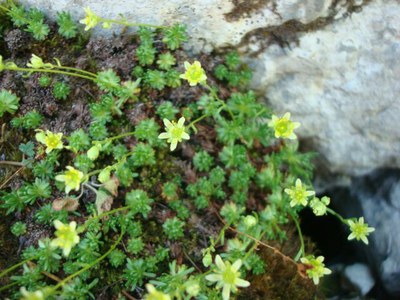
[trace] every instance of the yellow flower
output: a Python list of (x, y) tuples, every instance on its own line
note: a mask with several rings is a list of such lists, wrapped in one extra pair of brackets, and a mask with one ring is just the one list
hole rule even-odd
[(168, 295), (156, 290), (156, 288), (151, 284), (146, 284), (146, 288), (148, 292), (144, 299), (147, 300), (171, 300), (171, 297)]
[(83, 19), (79, 21), (81, 24), (85, 24), (86, 26), (84, 30), (86, 31), (97, 26), (97, 24), (101, 21), (101, 17), (97, 16), (89, 7), (85, 7), (87, 8), (84, 8), (86, 14), (84, 19)]
[(80, 185), (84, 177), (84, 174), (80, 171), (70, 166), (65, 167), (68, 169), (63, 175), (58, 175), (54, 178), (58, 181), (61, 181), (65, 183), (66, 194), (67, 194), (72, 190), (74, 190), (78, 191), (80, 187)]
[(93, 161), (97, 159), (99, 155), (101, 150), (102, 150), (102, 145), (100, 144), (96, 144), (90, 148), (87, 152), (87, 155), (89, 159)]
[(315, 197), (311, 200), (309, 205), (312, 209), (314, 214), (317, 216), (321, 216), (326, 214), (327, 208), (330, 202), (330, 198), (326, 196), (325, 196), (320, 199), (316, 197)]
[(332, 273), (330, 269), (326, 268), (324, 262), (323, 264), (324, 258), (323, 256), (319, 256), (316, 258), (313, 256), (307, 256), (309, 257), (305, 257), (301, 258), (301, 262), (309, 267), (306, 272), (308, 276), (308, 277), (312, 279), (315, 285), (319, 284), (319, 279), (325, 275), (328, 275)]
[(62, 139), (63, 135), (62, 133), (51, 133), (53, 132), (47, 130), (46, 132), (45, 132), (41, 130), (36, 130), (37, 132), (35, 136), (36, 140), (41, 143), (43, 144), (47, 147), (45, 151), (48, 155), (53, 149), (62, 149), (63, 147)]
[(287, 188), (283, 191), (289, 195), (291, 199), (290, 206), (293, 207), (296, 205), (300, 205), (306, 206), (308, 202), (308, 197), (311, 196), (315, 195), (315, 191), (308, 191), (305, 189), (307, 188), (302, 186), (302, 183), (300, 179), (297, 179), (295, 185), (291, 189)]
[(352, 233), (348, 236), (348, 240), (351, 240), (355, 238), (357, 241), (361, 239), (364, 243), (368, 245), (368, 241), (367, 236), (376, 229), (372, 227), (368, 227), (368, 223), (364, 223), (364, 219), (365, 218), (361, 217), (355, 222), (352, 220), (347, 220), (347, 222), (350, 228), (351, 232)]
[(281, 138), (296, 139), (296, 135), (293, 131), (300, 126), (300, 122), (294, 122), (290, 121), (290, 112), (286, 112), (282, 118), (279, 118), (275, 115), (272, 116), (271, 120), (268, 124), (269, 127), (274, 128), (276, 138)]
[(206, 276), (205, 279), (213, 282), (217, 282), (217, 288), (222, 288), (222, 294), (223, 300), (229, 300), (230, 296), (230, 292), (236, 293), (238, 291), (238, 287), (247, 287), (251, 284), (245, 280), (240, 278), (241, 274), (239, 270), (242, 265), (242, 261), (239, 259), (235, 261), (232, 265), (229, 261), (223, 262), (220, 256), (216, 255), (215, 259), (215, 263), (217, 267), (214, 273)]
[(190, 62), (185, 61), (184, 64), (186, 72), (185, 73), (180, 75), (180, 78), (184, 79), (188, 81), (190, 86), (196, 86), (199, 82), (200, 84), (204, 83), (207, 79), (207, 77), (204, 70), (201, 66), (200, 62), (196, 61), (192, 64), (188, 63)]
[(113, 23), (107, 22), (103, 22), (102, 26), (104, 29), (108, 29), (111, 28), (112, 24)]
[(40, 69), (42, 68), (47, 69), (52, 69), (53, 67), (54, 66), (50, 63), (44, 63), (42, 59), (34, 54), (33, 53), (30, 62), (26, 64), (29, 68)]
[(182, 139), (189, 140), (190, 138), (189, 134), (185, 132), (185, 128), (184, 124), (186, 118), (182, 117), (178, 120), (178, 123), (177, 123), (173, 121), (171, 122), (167, 119), (163, 120), (165, 127), (166, 132), (161, 133), (158, 137), (158, 138), (163, 139), (167, 139), (167, 143), (171, 143), (170, 148), (171, 152), (175, 149), (176, 149), (178, 142), (182, 142)]
[(56, 238), (51, 241), (51, 245), (57, 247), (61, 248), (63, 250), (63, 254), (66, 258), (68, 256), (70, 252), (72, 247), (79, 243), (80, 238), (76, 231), (77, 222), (73, 221), (68, 224), (64, 224), (58, 220), (55, 220), (54, 223), (55, 229), (56, 227), (56, 233), (55, 231)]
[(22, 287), (20, 290), (21, 296), (23, 297), (19, 300), (44, 300), (45, 298), (43, 292), (40, 290), (39, 290), (32, 292), (27, 291), (25, 287)]

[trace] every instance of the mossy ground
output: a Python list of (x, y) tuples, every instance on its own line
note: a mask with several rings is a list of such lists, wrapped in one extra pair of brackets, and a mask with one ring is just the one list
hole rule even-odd
[[(138, 63), (134, 54), (139, 43), (138, 36), (124, 35), (107, 39), (91, 38), (87, 35), (81, 35), (77, 38), (66, 40), (59, 36), (54, 25), (50, 25), (51, 33), (42, 43), (34, 40), (29, 34), (18, 28), (13, 28), (10, 22), (4, 18), (0, 49), (4, 60), (9, 59), (22, 66), (28, 62), (32, 54), (38, 55), (45, 61), (53, 62), (53, 58), (57, 58), (66, 66), (75, 67), (94, 72), (111, 68), (124, 80), (130, 79), (132, 70)], [(98, 100), (103, 93), (93, 83), (72, 77), (52, 76), (53, 81), (61, 80), (67, 82), (72, 89), (66, 100), (59, 100), (54, 97), (51, 86), (42, 88), (38, 82), (40, 74), (36, 73), (29, 76), (12, 72), (1, 72), (0, 77), (0, 88), (14, 91), (21, 99), (17, 116), (22, 115), (34, 109), (45, 117), (41, 127), (56, 132), (63, 132), (66, 136), (78, 129), (87, 130), (90, 124), (89, 103)], [(259, 245), (259, 253), (266, 262), (266, 274), (251, 278), (251, 287), (243, 291), (238, 299), (315, 299), (316, 289), (312, 283), (288, 256), (294, 257), (298, 249), (298, 238), (292, 225), (288, 227), (288, 239), (283, 243), (275, 243), (276, 252)], [(0, 270), (18, 261), (19, 249), (32, 245), (37, 246), (38, 240), (44, 237), (50, 237), (54, 231), (53, 227), (36, 225), (33, 217), (35, 210), (61, 196), (61, 192), (55, 192), (51, 198), (26, 209), (21, 213), (12, 214), (6, 217), (2, 214), (0, 225)], [(186, 106), (196, 101), (204, 93), (201, 87), (189, 88), (184, 85), (175, 89), (167, 88), (160, 90), (144, 88), (141, 92), (141, 97), (146, 100), (140, 105), (127, 105), (121, 118), (112, 124), (114, 132), (121, 132), (144, 119), (154, 117), (158, 105), (164, 101), (170, 101), (178, 107)], [(176, 259), (177, 263), (188, 262), (188, 256), (197, 263), (202, 259), (201, 248), (206, 247), (209, 236), (217, 236), (223, 225), (215, 212), (221, 205), (213, 202), (211, 207), (202, 213), (194, 214), (188, 221), (190, 230), (185, 232), (184, 242), (166, 242), (171, 250), (171, 259)], [(171, 161), (165, 160), (167, 156), (163, 151), (156, 153), (157, 164), (148, 168), (143, 168), (139, 176), (143, 180), (139, 183), (133, 183), (134, 187), (149, 190), (155, 195), (161, 194), (163, 175), (168, 169), (171, 174), (181, 174), (185, 183), (192, 183), (202, 174), (195, 171), (188, 162), (194, 157), (195, 149), (190, 144), (182, 146), (182, 150), (173, 156), (168, 156)], [(12, 116), (6, 114), (0, 121), (2, 132), (0, 148), (1, 160), (20, 161), (22, 157), (17, 145), (30, 141), (34, 135), (34, 130), (14, 129), (10, 124)], [(159, 235), (160, 224), (175, 213), (171, 209), (160, 203), (155, 205), (144, 227), (144, 238), (147, 250), (152, 252), (163, 237)], [(24, 180), (31, 178), (31, 172), (28, 168), (0, 165), (0, 185), (3, 190), (14, 190), (19, 188)], [(223, 145), (217, 141), (215, 129), (207, 124), (199, 124), (197, 134), (192, 137), (192, 142), (212, 154), (218, 153)], [(214, 67), (221, 61), (221, 56), (204, 54), (197, 57), (205, 69), (211, 83), (219, 87), (219, 94), (222, 99), (227, 99), (236, 88), (228, 88), (212, 76)], [(97, 299), (110, 299), (114, 297), (113, 287), (104, 291), (104, 286), (113, 284), (112, 275), (117, 271), (101, 270), (102, 283), (94, 292)], [(256, 210), (265, 205), (258, 200), (265, 197), (257, 187), (251, 187), (247, 208)], [(251, 161), (256, 166), (262, 164), (261, 155), (278, 150), (276, 145), (266, 148), (256, 145)], [(10, 224), (18, 220), (27, 224), (27, 233), (19, 239), (11, 235), (9, 231)], [(184, 51), (178, 50), (174, 53), (178, 63), (190, 59)], [(119, 192), (119, 196), (112, 204), (117, 207), (128, 190), (122, 188)], [(166, 51), (160, 37), (156, 37), (155, 46), (159, 52)], [(82, 199), (83, 204), (94, 202), (94, 196), (87, 192)], [(133, 138), (125, 138), (123, 142), (129, 148), (138, 142)], [(72, 158), (61, 156), (60, 164), (63, 165)], [(78, 211), (85, 215), (85, 205), (81, 205)], [(0, 284), (8, 284), (7, 279), (3, 279)], [(76, 221), (85, 221), (76, 216)], [(65, 277), (60, 270), (59, 277)], [(164, 127), (159, 119), (159, 126)]]

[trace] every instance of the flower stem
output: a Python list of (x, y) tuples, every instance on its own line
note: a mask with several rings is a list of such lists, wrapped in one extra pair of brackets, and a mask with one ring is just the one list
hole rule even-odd
[(346, 225), (348, 225), (348, 222), (339, 214), (330, 208), (328, 207), (326, 208), (327, 210), (327, 212), (338, 218), (340, 221)]
[(63, 69), (65, 70), (79, 72), (86, 75), (91, 76), (95, 79), (97, 78), (97, 74), (87, 71), (78, 68), (63, 66), (54, 65), (55, 68), (58, 69)]
[(85, 79), (90, 80), (95, 82), (96, 78), (91, 77), (84, 75), (71, 72), (63, 71), (59, 70), (47, 69), (24, 68), (20, 67), (9, 67), (5, 66), (4, 69), (5, 70), (16, 71), (28, 72), (29, 73), (33, 72), (52, 73), (65, 75), (79, 77)]
[(6, 7), (2, 5), (0, 5), (0, 9), (3, 9), (4, 11), (11, 12), (9, 11), (11, 10)]
[(0, 292), (1, 292), (10, 288), (18, 284), (18, 282), (16, 281), (12, 283), (2, 287), (0, 287)]
[(194, 126), (194, 124), (195, 124), (205, 118), (209, 116), (206, 114), (207, 115), (203, 115), (193, 121), (186, 127), (191, 128), (195, 131), (196, 134), (197, 130)]
[(220, 99), (214, 89), (212, 89), (206, 82), (204, 85), (210, 92), (213, 97), (218, 101), (219, 101), (224, 109), (227, 110), (233, 120), (235, 118), (231, 110), (227, 106), (225, 102)]
[(27, 259), (24, 260), (12, 266), (5, 270), (0, 273), (0, 278), (22, 265), (28, 262), (37, 258), (39, 257), (37, 256)]
[(299, 251), (296, 255), (294, 259), (294, 261), (298, 261), (300, 258), (301, 257), (305, 256), (305, 249), (303, 236), (301, 230), (300, 225), (296, 217), (290, 211), (290, 214), (296, 226), (298, 233), (300, 241), (300, 247)]
[(105, 143), (121, 138), (133, 135), (135, 132), (133, 131), (131, 132), (130, 132), (118, 135), (119, 136), (114, 136), (103, 141), (100, 143)]
[(216, 240), (215, 241), (215, 245), (224, 237), (225, 233), (225, 232), (229, 227), (229, 225), (225, 224), (223, 228), (221, 230)]
[[(258, 241), (254, 241), (254, 242), (253, 246), (249, 249), (245, 255), (242, 260), (243, 262), (247, 260), (246, 259), (250, 256), (250, 254), (254, 252), (254, 250), (258, 247), (259, 243)], [(261, 240), (263, 237), (265, 233), (263, 232), (258, 239), (259, 240)]]
[(167, 26), (157, 25), (148, 24), (142, 23), (131, 23), (123, 20), (119, 20), (107, 19), (101, 18), (101, 22), (118, 24), (121, 25), (131, 27), (142, 27), (159, 28), (161, 29), (168, 28)]

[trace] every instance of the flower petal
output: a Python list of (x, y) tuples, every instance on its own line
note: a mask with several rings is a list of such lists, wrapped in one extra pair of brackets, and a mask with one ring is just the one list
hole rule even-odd
[(220, 270), (224, 271), (226, 268), (225, 264), (224, 263), (219, 255), (216, 255), (215, 259), (215, 263)]
[(238, 261), (237, 259), (231, 267), (234, 271), (238, 271), (242, 265), (242, 262), (239, 258)]
[(222, 275), (220, 274), (210, 274), (206, 276), (205, 279), (209, 281), (214, 282), (221, 281), (222, 279)]
[(185, 119), (186, 118), (182, 117), (178, 120), (178, 125), (179, 127), (183, 127), (183, 126), (185, 122)]
[(172, 151), (176, 149), (178, 141), (175, 139), (173, 139), (170, 146), (170, 151)]
[(158, 137), (158, 138), (163, 139), (167, 139), (171, 138), (171, 134), (168, 132), (165, 132), (161, 133)]
[(164, 118), (163, 121), (164, 124), (167, 129), (168, 129), (172, 127), (173, 127), (173, 125), (168, 119)]
[(55, 219), (53, 223), (55, 228), (58, 229), (59, 229), (65, 225), (61, 222), (62, 221), (56, 220)]
[(190, 138), (189, 134), (188, 134), (185, 132), (183, 132), (182, 135), (182, 139), (189, 140)]
[(223, 300), (229, 300), (230, 296), (230, 285), (228, 284), (224, 284), (223, 288), (222, 297), (223, 295)]
[(348, 240), (351, 240), (357, 237), (354, 235), (356, 234), (352, 233), (348, 236)]
[(243, 279), (238, 278), (237, 280), (236, 278), (236, 283), (235, 281), (236, 286), (241, 287), (246, 287), (250, 286), (250, 282), (247, 281)]
[(77, 224), (75, 221), (71, 221), (69, 225), (71, 230), (74, 231), (75, 231)]

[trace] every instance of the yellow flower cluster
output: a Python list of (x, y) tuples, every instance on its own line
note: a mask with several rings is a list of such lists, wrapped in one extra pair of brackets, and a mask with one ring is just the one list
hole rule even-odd
[(290, 206), (293, 207), (297, 205), (301, 205), (306, 206), (308, 202), (308, 197), (311, 196), (315, 195), (315, 191), (307, 191), (306, 187), (303, 187), (302, 183), (300, 179), (297, 179), (294, 186), (291, 188), (287, 188), (283, 191), (289, 195), (291, 199)]
[(362, 240), (364, 243), (368, 245), (368, 241), (367, 236), (376, 229), (372, 227), (368, 227), (368, 223), (364, 223), (364, 219), (365, 218), (361, 217), (359, 219), (355, 221), (351, 220), (347, 220), (351, 233), (348, 237), (348, 240), (356, 239), (357, 241)]
[(296, 139), (296, 134), (295, 136), (294, 130), (300, 126), (300, 122), (292, 122), (290, 119), (290, 112), (286, 112), (283, 117), (279, 118), (275, 115), (272, 116), (271, 120), (268, 124), (268, 126), (274, 129), (276, 138), (281, 138)]
[(165, 127), (166, 132), (162, 133), (158, 136), (158, 138), (163, 139), (167, 139), (167, 142), (171, 144), (170, 146), (170, 150), (172, 151), (176, 149), (178, 142), (180, 142), (184, 139), (185, 140), (189, 140), (190, 138), (189, 134), (185, 132), (185, 125), (184, 127), (185, 118), (181, 117), (178, 121), (177, 123), (173, 121), (172, 122), (167, 119), (163, 120)]
[(313, 256), (308, 256), (310, 257), (305, 257), (301, 258), (301, 262), (306, 265), (308, 266), (308, 268), (306, 272), (308, 276), (308, 277), (312, 279), (316, 286), (319, 282), (320, 278), (324, 276), (324, 275), (328, 275), (332, 273), (331, 269), (326, 268), (324, 262), (323, 264), (324, 258), (323, 256), (319, 256), (316, 258)]
[(207, 78), (206, 74), (199, 61), (196, 61), (192, 64), (188, 63), (190, 62), (185, 61), (184, 63), (185, 69), (185, 73), (180, 75), (180, 78), (184, 79), (188, 81), (190, 86), (195, 86), (199, 83), (202, 84), (206, 82)]
[(60, 175), (58, 175), (54, 178), (58, 181), (60, 181), (65, 183), (65, 189), (67, 195), (71, 190), (73, 190), (78, 191), (82, 182), (84, 178), (84, 174), (80, 171), (70, 166), (66, 166), (67, 170), (64, 174)]
[(63, 250), (63, 254), (66, 258), (68, 256), (73, 246), (74, 246), (79, 243), (80, 238), (79, 237), (76, 230), (77, 222), (73, 221), (68, 224), (64, 224), (58, 220), (55, 220), (54, 223), (55, 229), (56, 227), (56, 233), (55, 231), (56, 238), (51, 241), (52, 246), (61, 248)]
[(218, 254), (215, 258), (215, 263), (217, 267), (214, 273), (206, 276), (206, 280), (217, 283), (217, 288), (222, 288), (222, 296), (223, 300), (229, 300), (231, 292), (235, 293), (238, 291), (238, 287), (247, 287), (251, 284), (245, 280), (240, 278), (241, 274), (239, 270), (242, 265), (242, 261), (239, 259), (232, 264), (228, 261), (224, 262)]
[(156, 290), (156, 288), (151, 284), (146, 284), (146, 288), (148, 292), (144, 299), (147, 300), (171, 300), (171, 297), (168, 295)]
[(44, 63), (42, 59), (34, 54), (33, 53), (29, 63), (27, 63), (27, 65), (29, 68), (38, 69), (52, 69), (54, 66), (50, 63)]
[(97, 26), (97, 24), (101, 21), (101, 17), (100, 17), (93, 12), (89, 7), (85, 7), (87, 8), (84, 8), (85, 12), (85, 18), (79, 21), (82, 24), (86, 25), (85, 29), (83, 30), (87, 31)]
[(45, 151), (48, 155), (52, 150), (57, 149), (61, 149), (64, 147), (62, 141), (63, 134), (61, 133), (54, 133), (48, 130), (45, 132), (42, 130), (38, 129), (36, 134), (35, 137), (37, 141), (45, 145), (46, 146), (46, 150)]

